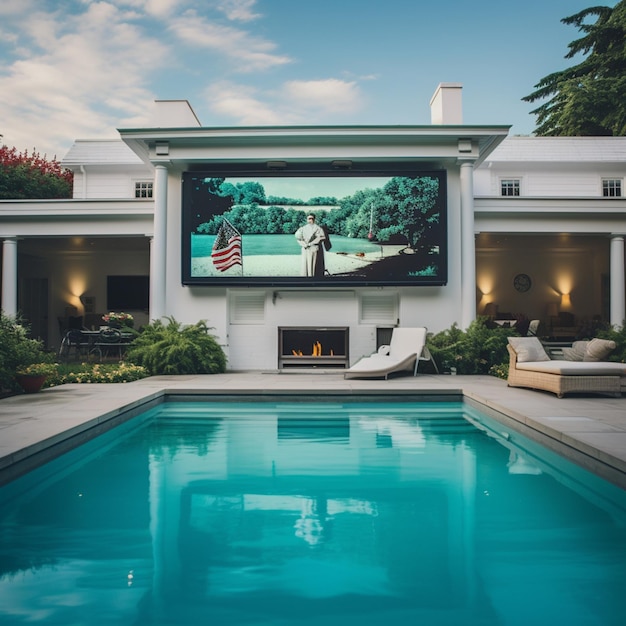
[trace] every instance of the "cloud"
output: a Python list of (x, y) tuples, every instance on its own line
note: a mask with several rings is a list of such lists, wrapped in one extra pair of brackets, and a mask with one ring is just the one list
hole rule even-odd
[(282, 65), (292, 62), (288, 56), (275, 53), (276, 45), (269, 41), (256, 37), (245, 31), (227, 25), (223, 25), (198, 16), (196, 12), (190, 10), (179, 18), (170, 20), (169, 29), (181, 40), (187, 45), (198, 50), (210, 50), (235, 62), (235, 70), (241, 72), (250, 72), (269, 69), (273, 67)]
[(360, 108), (363, 98), (361, 91), (355, 82), (347, 82), (335, 79), (309, 81), (301, 80), (287, 82), (276, 91), (262, 90), (225, 81), (211, 85), (205, 92), (206, 100), (211, 111), (219, 115), (233, 120), (233, 124), (252, 125), (272, 125), (325, 123), (337, 114), (345, 113), (351, 115)]
[(289, 123), (284, 114), (269, 103), (263, 102), (257, 90), (248, 86), (232, 84), (224, 81), (212, 85), (206, 89), (205, 96), (211, 111), (220, 116), (232, 119), (236, 125), (275, 125)]
[[(221, 123), (251, 125), (335, 123), (337, 114), (353, 114), (363, 100), (357, 79), (296, 80), (274, 84), (271, 74), (293, 62), (291, 57), (278, 51), (277, 44), (236, 25), (260, 18), (256, 0), (84, 0), (73, 3), (42, 3), (38, 0), (7, 0), (1, 5), (0, 46), (0, 130), (5, 144), (62, 157), (75, 138), (117, 137), (116, 128), (137, 127), (148, 124), (153, 100), (203, 96), (206, 106), (198, 105)], [(241, 85), (233, 80), (234, 70), (251, 73)]]
[(293, 105), (306, 109), (316, 109), (326, 113), (349, 113), (359, 108), (362, 97), (361, 91), (355, 81), (345, 81), (333, 78), (321, 80), (294, 80), (285, 84), (283, 90), (284, 95)]
[(0, 4), (0, 16), (5, 17), (16, 16), (20, 16), (26, 13), (34, 12), (37, 8), (37, 0), (4, 0)]
[(159, 40), (144, 36), (135, 24), (123, 21), (128, 17), (108, 2), (91, 3), (83, 14), (58, 16), (54, 13), (34, 12), (19, 33), (20, 49), (28, 50), (12, 63), (0, 68), (0, 117), (4, 142), (22, 149), (35, 147), (39, 151), (52, 155), (68, 148), (73, 138), (89, 136), (115, 136), (115, 127), (120, 117), (136, 115), (138, 106), (145, 107), (154, 99), (146, 79), (158, 64), (167, 62), (168, 50)]
[(257, 0), (223, 0), (217, 4), (217, 9), (224, 13), (228, 19), (235, 21), (250, 21), (258, 19), (261, 15), (252, 11), (253, 7), (257, 4)]

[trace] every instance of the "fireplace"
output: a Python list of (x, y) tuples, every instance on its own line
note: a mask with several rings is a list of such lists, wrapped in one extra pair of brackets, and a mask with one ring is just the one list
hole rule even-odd
[(278, 369), (304, 367), (325, 367), (346, 368), (349, 364), (348, 348), (349, 344), (349, 327), (278, 327)]

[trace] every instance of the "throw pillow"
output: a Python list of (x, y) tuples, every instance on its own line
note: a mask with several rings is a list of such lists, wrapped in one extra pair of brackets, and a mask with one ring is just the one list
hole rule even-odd
[(587, 347), (589, 342), (587, 341), (578, 341), (573, 343), (571, 348), (562, 348), (563, 356), (564, 360), (571, 361), (583, 361), (586, 354)]
[(543, 347), (540, 341), (537, 337), (508, 337), (508, 341), (515, 351), (517, 355), (517, 362), (530, 362), (549, 361), (550, 359)]
[(583, 361), (590, 362), (594, 362), (603, 361), (607, 358), (611, 351), (615, 349), (616, 345), (615, 341), (594, 338), (588, 343), (585, 355), (584, 356)]

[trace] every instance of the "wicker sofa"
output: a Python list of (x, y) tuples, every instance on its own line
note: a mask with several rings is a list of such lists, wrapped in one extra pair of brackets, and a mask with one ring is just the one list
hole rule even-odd
[[(510, 355), (508, 385), (512, 387), (523, 387), (548, 391), (554, 393), (560, 398), (569, 393), (598, 393), (618, 396), (626, 391), (626, 364), (612, 362), (583, 360), (579, 361), (561, 360), (550, 360), (537, 338), (510, 338), (507, 347)], [(526, 350), (530, 346), (530, 353)]]

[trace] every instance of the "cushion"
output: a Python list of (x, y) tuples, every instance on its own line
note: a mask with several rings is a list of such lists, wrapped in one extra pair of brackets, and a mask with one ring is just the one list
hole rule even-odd
[(508, 337), (508, 341), (517, 354), (517, 363), (530, 362), (549, 361), (550, 359), (543, 347), (540, 341), (537, 337)]
[(622, 363), (608, 362), (571, 362), (562, 360), (552, 360), (547, 362), (527, 363), (518, 364), (517, 369), (519, 370), (567, 376), (626, 376), (626, 364)]
[(594, 362), (603, 361), (607, 358), (611, 351), (615, 349), (616, 345), (615, 341), (594, 338), (588, 343), (585, 355), (584, 356), (583, 361), (588, 362)]
[(562, 348), (563, 356), (564, 360), (569, 361), (583, 361), (587, 349), (588, 341), (577, 341), (573, 343), (571, 348)]

